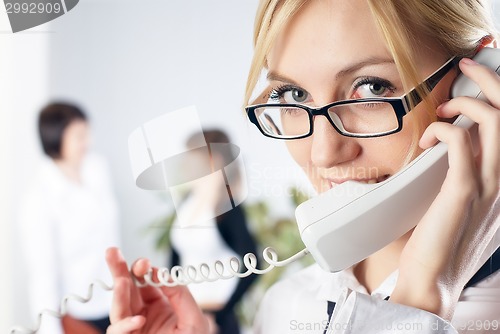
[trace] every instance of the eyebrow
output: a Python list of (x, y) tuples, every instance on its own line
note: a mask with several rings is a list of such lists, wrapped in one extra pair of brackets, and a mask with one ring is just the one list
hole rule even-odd
[[(339, 79), (368, 66), (378, 65), (395, 64), (394, 60), (389, 58), (368, 58), (369, 59), (349, 65), (345, 68), (338, 72), (335, 77)], [(285, 82), (297, 85), (295, 81), (277, 72), (269, 71), (266, 78), (270, 81), (276, 81)]]

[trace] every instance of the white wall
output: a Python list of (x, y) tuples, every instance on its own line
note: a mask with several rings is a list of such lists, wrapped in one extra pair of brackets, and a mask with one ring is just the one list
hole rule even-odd
[[(9, 176), (12, 172), (12, 165), (4, 162), (12, 156), (12, 151), (10, 146), (11, 130), (11, 113), (0, 112), (0, 151), (3, 157), (2, 159), (3, 163), (0, 163), (0, 252), (0, 268), (11, 268), (12, 264), (11, 251), (11, 241), (12, 231), (10, 222), (12, 219), (12, 214), (11, 210), (12, 202), (10, 194), (11, 184)], [(3, 275), (0, 279), (0, 296), (2, 296), (0, 302), (0, 330), (6, 331), (9, 322), (12, 318), (12, 309), (10, 304), (12, 300), (10, 277)], [(1, 73), (7, 73), (8, 65), (11, 60), (11, 55), (3, 51), (0, 55), (0, 69)], [(0, 20), (0, 30), (6, 30), (9, 23), (5, 20)], [(0, 91), (5, 92), (7, 88), (7, 82), (3, 79), (0, 83)], [(7, 106), (7, 101), (0, 98), (0, 110), (5, 110)], [(1, 46), (5, 46), (8, 44), (1, 39)]]
[(40, 155), (38, 148), (34, 120), (40, 105), (45, 102), (48, 92), (48, 48), (46, 28), (38, 27), (29, 32), (16, 35), (9, 32), (10, 28), (6, 16), (0, 16), (0, 47), (2, 51), (0, 57), (0, 89), (2, 93), (0, 101), (0, 224), (0, 266), (2, 273), (0, 280), (0, 332), (5, 333), (15, 322), (26, 323), (26, 297), (24, 285), (26, 272), (22, 262), (16, 239), (15, 216), (18, 199), (29, 184), (33, 170)]
[(495, 21), (497, 24), (498, 29), (500, 29), (500, 0), (492, 0), (493, 8), (493, 14), (495, 18)]

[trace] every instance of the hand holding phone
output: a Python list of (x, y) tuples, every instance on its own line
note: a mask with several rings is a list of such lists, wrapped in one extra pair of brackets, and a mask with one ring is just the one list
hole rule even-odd
[[(422, 148), (430, 147), (436, 140), (447, 143), (449, 168), (439, 193), (413, 231), (400, 256), (398, 280), (394, 291), (391, 296), (391, 301), (426, 310), (449, 320), (453, 317), (454, 310), (464, 288), (489, 256), (497, 249), (500, 243), (500, 199), (499, 195), (500, 177), (499, 169), (500, 165), (500, 80), (498, 70), (499, 49), (484, 49), (474, 58), (475, 62), (465, 58), (460, 64), (463, 75), (459, 80), (469, 80), (479, 87), (482, 93), (471, 97), (458, 96), (440, 106), (437, 110), (437, 115), (443, 118), (465, 115), (477, 124), (478, 132), (470, 135), (444, 122), (433, 122), (425, 131), (420, 142)], [(483, 268), (489, 274), (498, 275), (498, 261), (488, 261)], [(474, 137), (479, 145), (479, 154), (473, 154), (472, 144)], [(477, 100), (480, 96), (484, 94), (484, 100)], [(455, 94), (460, 93), (459, 89), (455, 89)]]
[[(295, 212), (301, 236), (307, 248), (321, 267), (330, 272), (340, 271), (362, 260), (395, 240), (416, 226), (427, 211), (440, 191), (448, 170), (448, 145), (442, 142), (427, 149), (407, 166), (387, 180), (377, 184), (363, 184), (352, 181), (346, 182), (300, 205)], [(451, 97), (466, 96), (486, 101), (486, 96), (475, 82), (461, 74), (454, 83)], [(498, 72), (500, 71), (500, 50), (485, 48), (475, 57), (476, 61)], [(455, 126), (469, 129), (473, 138), (478, 136), (475, 123), (463, 115), (459, 115), (454, 123)], [(498, 152), (498, 134), (495, 148)]]

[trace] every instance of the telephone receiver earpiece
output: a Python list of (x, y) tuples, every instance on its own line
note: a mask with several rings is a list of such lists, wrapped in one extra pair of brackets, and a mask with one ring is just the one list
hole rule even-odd
[[(448, 169), (447, 144), (439, 143), (425, 151), (400, 171), (383, 182), (375, 184), (364, 184), (352, 181), (345, 182), (299, 205), (296, 210), (296, 219), (302, 240), (317, 263), (326, 271), (335, 272), (345, 269), (363, 260), (405, 234), (417, 225), (439, 192)], [(461, 73), (452, 85), (452, 97), (467, 96), (487, 101), (479, 86)], [(500, 49), (484, 48), (473, 58), (477, 62), (484, 65), (500, 73)], [(477, 137), (477, 125), (466, 117), (461, 115), (455, 120), (454, 125), (467, 129), (471, 132), (471, 137)], [(484, 261), (492, 254), (485, 254)], [(500, 244), (500, 237), (494, 240)]]
[[(454, 82), (451, 89), (451, 97), (465, 96), (475, 98), (490, 103), (486, 97), (482, 92), (479, 86), (473, 81), (468, 78), (464, 75), (460, 74)], [(496, 73), (500, 75), (500, 49), (491, 48), (485, 47), (480, 50), (473, 59), (473, 60), (482, 65), (484, 65), (495, 71)]]

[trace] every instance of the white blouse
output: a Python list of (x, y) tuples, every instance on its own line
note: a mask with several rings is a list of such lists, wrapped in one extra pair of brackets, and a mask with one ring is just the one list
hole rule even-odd
[[(62, 298), (69, 293), (87, 297), (88, 285), (96, 279), (100, 279), (110, 284), (112, 280), (104, 258), (106, 248), (118, 245), (118, 219), (116, 202), (112, 193), (108, 170), (104, 161), (96, 155), (88, 155), (82, 165), (82, 183), (78, 184), (68, 179), (55, 164), (52, 160), (48, 159), (44, 161), (37, 179), (24, 201), (20, 214), (20, 229), (29, 277), (30, 312), (34, 320), (42, 309), (58, 310)], [(80, 319), (99, 319), (108, 316), (112, 294), (97, 287), (91, 301), (86, 305), (72, 300), (67, 304), (69, 314)], [(39, 334), (63, 334), (59, 320), (50, 316), (44, 316)]]
[[(176, 219), (172, 227), (170, 236), (172, 245), (179, 255), (180, 265), (185, 267), (189, 265), (197, 268), (204, 263), (213, 269), (215, 261), (221, 261), (226, 268), (230, 268), (229, 259), (238, 256), (226, 243), (223, 239), (217, 227), (214, 210), (205, 207), (200, 216), (208, 219), (197, 219), (195, 223), (180, 221)], [(238, 283), (237, 279), (233, 278), (231, 279), (222, 279), (212, 282), (206, 282), (193, 284), (189, 284), (188, 288), (196, 301), (200, 305), (225, 305), (235, 290)], [(197, 202), (191, 195), (181, 207), (180, 210), (192, 213)], [(212, 270), (209, 277), (214, 278), (218, 278)], [(183, 217), (189, 216), (180, 214)]]
[[(438, 334), (467, 333), (484, 334), (500, 333), (500, 272), (496, 272), (476, 285), (465, 289), (462, 293), (453, 318), (450, 324), (434, 314), (415, 308), (386, 301), (383, 299), (391, 295), (396, 283), (398, 272), (393, 273), (375, 290), (369, 295), (366, 290), (356, 279), (351, 268), (337, 273), (328, 273), (315, 264), (274, 285), (266, 294), (261, 304), (255, 323), (255, 333), (261, 334), (288, 333), (323, 333), (328, 325), (327, 333), (357, 334), (392, 333)], [(336, 302), (330, 323), (328, 322), (327, 301)]]

